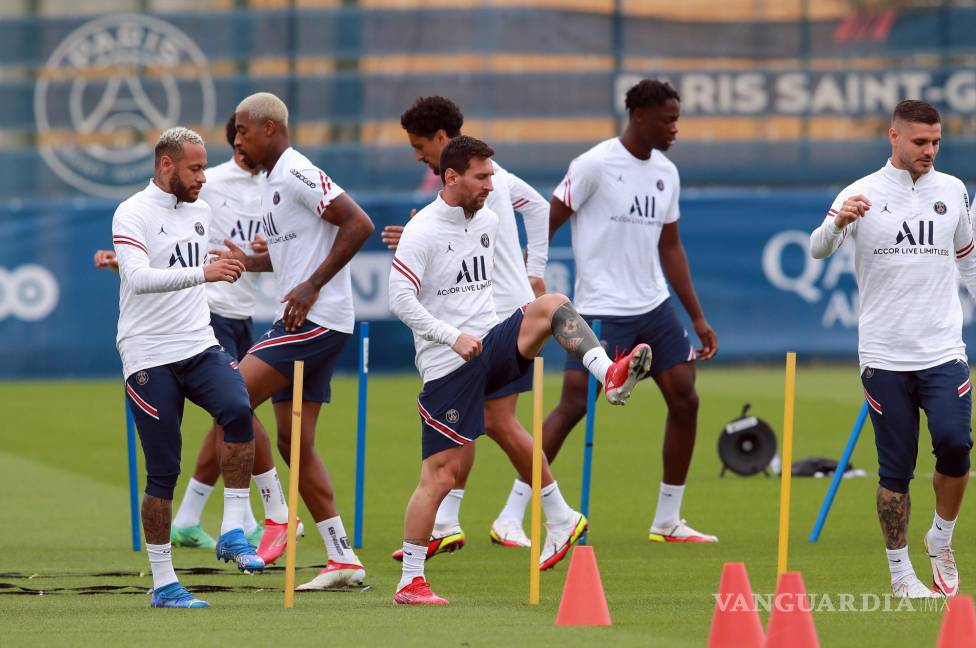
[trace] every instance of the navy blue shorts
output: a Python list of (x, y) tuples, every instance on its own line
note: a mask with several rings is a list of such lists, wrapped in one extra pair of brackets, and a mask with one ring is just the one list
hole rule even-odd
[(234, 359), (240, 362), (254, 343), (253, 323), (251, 318), (241, 319), (228, 318), (211, 312), (211, 326), (220, 346)]
[[(679, 364), (693, 361), (696, 355), (687, 333), (680, 321), (670, 298), (647, 313), (631, 316), (615, 316), (581, 315), (591, 328), (595, 319), (601, 320), (601, 343), (612, 359), (619, 354), (627, 354), (637, 343), (646, 343), (650, 345), (652, 353), (651, 375), (656, 376)], [(564, 370), (586, 371), (582, 364), (568, 352)]]
[(533, 385), (533, 374), (534, 358), (529, 363), (522, 375), (498, 389), (485, 395), (485, 400), (488, 401), (500, 399), (515, 394), (532, 391)]
[(445, 376), (425, 383), (418, 399), (422, 431), (422, 458), (426, 459), (436, 453), (470, 443), (484, 433), (484, 409), (485, 395), (495, 392), (528, 372), (531, 360), (525, 358), (518, 352), (517, 341), (524, 314), (520, 309), (507, 319), (493, 327), (482, 340), (482, 354)]
[[(338, 356), (350, 335), (328, 329), (308, 320), (296, 331), (286, 332), (282, 320), (278, 320), (248, 352), (266, 362), (290, 380), (294, 374), (294, 361), (304, 360), (303, 400), (307, 402), (329, 403), (331, 399), (331, 379)], [(272, 402), (292, 401), (292, 388), (288, 387), (273, 394)]]
[(915, 468), (918, 450), (920, 409), (925, 411), (932, 440), (933, 453), (936, 457), (936, 471), (948, 477), (960, 477), (968, 473), (970, 466), (972, 400), (969, 367), (964, 361), (956, 360), (919, 371), (891, 371), (866, 367), (861, 376), (874, 430), (879, 464), (879, 482), (882, 487), (895, 492), (906, 493)]
[(206, 410), (224, 430), (226, 442), (236, 443), (253, 440), (252, 415), (247, 389), (233, 359), (219, 347), (215, 346), (187, 359), (135, 372), (125, 381), (128, 402), (136, 424), (144, 454), (147, 475), (146, 494), (171, 501), (180, 471), (181, 447), (181, 427), (185, 398)]

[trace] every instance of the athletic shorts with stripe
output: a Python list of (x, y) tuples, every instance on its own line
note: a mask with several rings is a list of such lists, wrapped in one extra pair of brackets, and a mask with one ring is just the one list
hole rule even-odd
[[(655, 376), (679, 364), (694, 361), (696, 357), (694, 347), (689, 340), (687, 332), (681, 323), (670, 298), (649, 312), (632, 316), (615, 316), (581, 315), (591, 328), (595, 319), (601, 320), (601, 342), (611, 358), (628, 353), (637, 343), (647, 343), (651, 348), (653, 356), (650, 375)], [(576, 358), (567, 353), (564, 370), (587, 371)]]
[(424, 384), (418, 400), (422, 432), (422, 458), (425, 459), (439, 452), (469, 443), (484, 433), (484, 409), (485, 395), (496, 391), (527, 373), (532, 362), (519, 354), (517, 344), (519, 332), (524, 314), (521, 308), (507, 319), (494, 326), (482, 340), (482, 354), (447, 375)]
[[(296, 331), (285, 331), (283, 320), (278, 320), (248, 352), (266, 362), (291, 381), (294, 374), (294, 361), (304, 360), (303, 401), (329, 403), (331, 399), (331, 379), (335, 365), (349, 334), (333, 331), (308, 320)], [(292, 388), (288, 387), (273, 394), (272, 402), (292, 401)]]
[(936, 471), (948, 477), (960, 477), (967, 474), (970, 468), (972, 395), (968, 364), (960, 360), (954, 360), (931, 368), (915, 371), (893, 371), (866, 367), (861, 376), (875, 435), (879, 467), (879, 482), (882, 487), (898, 493), (906, 493), (913, 478), (918, 453), (920, 409), (925, 411), (931, 436), (933, 453), (936, 457)]
[(135, 372), (126, 379), (126, 390), (128, 403), (136, 424), (144, 454), (147, 477), (145, 492), (155, 497), (171, 501), (179, 474), (182, 444), (181, 429), (185, 398), (207, 411), (224, 430), (226, 441), (234, 444), (253, 440), (252, 417), (247, 389), (233, 359), (219, 347), (215, 346), (187, 359)]
[(254, 343), (253, 322), (251, 318), (239, 319), (224, 317), (211, 311), (211, 325), (218, 342), (225, 352), (237, 361), (241, 361)]

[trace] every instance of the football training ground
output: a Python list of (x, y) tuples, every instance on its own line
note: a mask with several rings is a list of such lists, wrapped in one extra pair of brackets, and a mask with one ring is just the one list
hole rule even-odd
[[(297, 593), (295, 609), (283, 610), (283, 569), (255, 576), (238, 574), (205, 550), (174, 548), (176, 569), (208, 568), (180, 575), (183, 583), (213, 605), (210, 610), (151, 610), (147, 593), (152, 586), (146, 554), (131, 551), (122, 381), (0, 383), (0, 503), (0, 643), (4, 645), (99, 645), (238, 646), (261, 645), (493, 646), (586, 645), (697, 647), (705, 646), (723, 562), (745, 562), (756, 594), (771, 594), (775, 587), (780, 481), (762, 476), (718, 478), (717, 433), (747, 403), (780, 434), (783, 426), (783, 368), (710, 367), (705, 363), (699, 374), (700, 413), (698, 443), (682, 511), (691, 526), (720, 537), (717, 546), (650, 544), (646, 538), (658, 491), (664, 405), (653, 383), (641, 384), (626, 408), (598, 407), (589, 539), (595, 549), (613, 621), (610, 628), (564, 628), (553, 625), (569, 559), (542, 575), (542, 603), (528, 606), (528, 551), (491, 546), (487, 533), (515, 477), (502, 452), (485, 437), (478, 441), (477, 458), (460, 513), (468, 544), (461, 552), (432, 558), (426, 572), (436, 592), (452, 601), (444, 608), (399, 608), (390, 601), (401, 567), (388, 556), (401, 542), (403, 509), (420, 471), (419, 427), (415, 401), (420, 381), (412, 376), (370, 376), (370, 388), (363, 560), (370, 592)], [(875, 511), (876, 463), (870, 422), (851, 461), (871, 476), (844, 481), (819, 544), (806, 542), (829, 480), (793, 480), (789, 569), (801, 571), (817, 608), (814, 617), (822, 646), (833, 648), (895, 645), (934, 646), (942, 616), (938, 610), (907, 610), (877, 599), (889, 591), (884, 547)], [(801, 367), (797, 377), (795, 458), (812, 455), (839, 456), (863, 398), (856, 367)], [(334, 381), (334, 403), (323, 410), (316, 445), (331, 471), (346, 529), (353, 532), (356, 380), (352, 376)], [(934, 500), (929, 480), (934, 466), (927, 430), (922, 429), (908, 546), (918, 575), (926, 583), (932, 575), (920, 540), (931, 522)], [(583, 436), (580, 424), (552, 467), (564, 494), (574, 508), (579, 505)], [(971, 496), (964, 506), (954, 539), (964, 595), (976, 576), (976, 523)], [(183, 469), (176, 497), (181, 497), (208, 421), (200, 409), (188, 404), (184, 422)], [(303, 507), (307, 533), (298, 545), (299, 583), (310, 579), (325, 560), (325, 548)], [(203, 527), (217, 533), (223, 500), (216, 489), (204, 513)], [(553, 373), (546, 381), (546, 411), (556, 403), (561, 379)], [(856, 609), (840, 609), (843, 594), (853, 594)], [(531, 401), (522, 397), (523, 422), (528, 428)], [(273, 428), (270, 407), (258, 413)], [(253, 509), (261, 516), (260, 501), (252, 494)], [(277, 460), (286, 490), (287, 469)]]

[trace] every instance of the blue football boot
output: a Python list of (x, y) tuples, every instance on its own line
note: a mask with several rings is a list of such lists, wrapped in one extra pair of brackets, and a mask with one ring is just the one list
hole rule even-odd
[(216, 557), (227, 562), (233, 560), (241, 572), (251, 573), (264, 571), (265, 563), (257, 554), (256, 549), (247, 540), (241, 528), (232, 530), (220, 535), (218, 539), (215, 551)]
[(161, 588), (153, 590), (152, 594), (151, 603), (151, 608), (210, 608), (208, 603), (195, 597), (178, 582), (173, 582)]

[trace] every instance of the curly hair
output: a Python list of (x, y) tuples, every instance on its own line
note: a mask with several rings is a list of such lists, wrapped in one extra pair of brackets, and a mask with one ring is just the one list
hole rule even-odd
[(231, 113), (225, 125), (225, 135), (228, 145), (233, 149), (236, 136), (236, 113)]
[(447, 169), (452, 169), (460, 174), (464, 174), (470, 166), (470, 161), (474, 158), (487, 159), (494, 155), (494, 150), (484, 142), (473, 137), (461, 135), (454, 138), (445, 146), (441, 154), (439, 165), (441, 178), (444, 182)]
[(625, 104), (629, 114), (633, 114), (634, 110), (638, 108), (663, 105), (670, 99), (681, 101), (678, 93), (669, 83), (651, 79), (644, 79), (629, 89), (626, 94)]
[(402, 128), (411, 134), (431, 138), (440, 130), (444, 130), (448, 138), (455, 138), (460, 134), (464, 119), (461, 111), (455, 103), (446, 97), (439, 96), (419, 97), (414, 104), (402, 114), (400, 120)]

